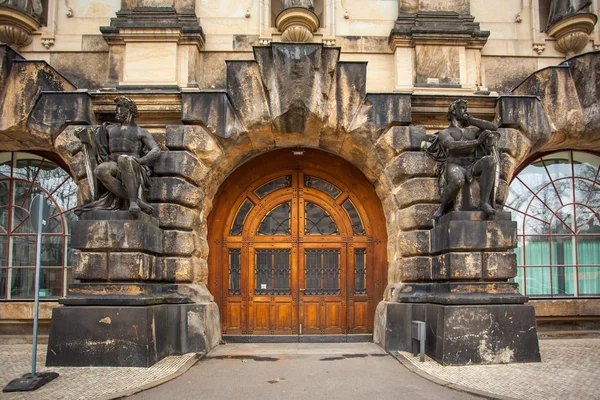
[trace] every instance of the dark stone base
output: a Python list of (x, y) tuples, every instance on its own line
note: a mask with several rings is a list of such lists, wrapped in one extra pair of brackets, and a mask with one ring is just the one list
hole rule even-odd
[(216, 303), (165, 304), (133, 307), (127, 306), (66, 306), (53, 309), (46, 363), (47, 366), (104, 366), (149, 367), (167, 356), (196, 352), (209, 351), (218, 345), (221, 337), (219, 311)]
[(382, 301), (377, 308), (375, 326), (374, 341), (388, 351), (412, 351), (411, 320), (426, 321), (426, 340), (425, 351), (427, 355), (444, 365), (491, 364), (514, 362), (541, 362), (540, 356), (535, 317), (533, 306), (522, 304), (507, 304), (463, 305), (457, 306), (426, 303), (393, 303)]

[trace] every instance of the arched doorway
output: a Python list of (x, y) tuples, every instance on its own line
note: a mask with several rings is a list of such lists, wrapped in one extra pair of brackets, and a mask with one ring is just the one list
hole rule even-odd
[(220, 307), (224, 335), (286, 335), (371, 334), (373, 329), (374, 310), (387, 283), (386, 230), (382, 207), (373, 186), (358, 169), (337, 156), (316, 150), (307, 150), (296, 156), (290, 148), (264, 154), (244, 164), (228, 177), (215, 196), (213, 211), (209, 218), (209, 287)]

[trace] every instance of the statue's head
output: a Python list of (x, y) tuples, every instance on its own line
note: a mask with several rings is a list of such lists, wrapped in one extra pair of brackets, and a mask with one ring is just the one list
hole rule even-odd
[(464, 122), (468, 121), (467, 106), (467, 101), (463, 99), (457, 99), (449, 105), (447, 116), (448, 120), (452, 121), (453, 118), (460, 122)]
[(127, 97), (120, 96), (113, 99), (117, 106), (116, 119), (120, 122), (124, 122), (133, 117), (138, 117), (138, 110), (135, 102)]

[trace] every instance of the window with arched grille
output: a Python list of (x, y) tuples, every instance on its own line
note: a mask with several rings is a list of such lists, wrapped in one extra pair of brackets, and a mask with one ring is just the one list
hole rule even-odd
[(32, 219), (29, 214), (29, 208), (33, 199), (37, 194), (44, 193), (49, 206), (50, 216), (42, 236), (41, 251), (40, 298), (54, 298), (64, 296), (67, 284), (71, 280), (69, 251), (70, 235), (68, 220), (76, 218), (72, 212), (76, 205), (76, 185), (68, 172), (49, 159), (34, 154), (18, 152), (2, 152), (0, 156), (0, 300), (22, 300), (34, 298), (34, 285), (37, 239)]
[(523, 294), (530, 296), (551, 297), (600, 296), (600, 157), (588, 153), (572, 151), (564, 151), (540, 157), (520, 172), (511, 183), (506, 207), (518, 224), (518, 245), (517, 252), (518, 272), (516, 281), (520, 283)]

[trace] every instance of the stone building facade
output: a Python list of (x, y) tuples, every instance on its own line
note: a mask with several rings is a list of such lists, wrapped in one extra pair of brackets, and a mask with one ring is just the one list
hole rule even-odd
[[(599, 1), (584, 2), (556, 20), (549, 21), (555, 0), (518, 0), (495, 2), (484, 0), (321, 0), (286, 9), (288, 2), (271, 1), (155, 0), (46, 0), (28, 10), (18, 1), (0, 3), (0, 52), (2, 196), (1, 268), (0, 319), (5, 334), (24, 334), (32, 316), (32, 250), (25, 211), (32, 193), (42, 190), (55, 199), (55, 227), (47, 240), (42, 289), (41, 315), (48, 327), (51, 312), (71, 282), (170, 282), (204, 308), (211, 344), (222, 335), (373, 334), (377, 304), (393, 301), (395, 289), (412, 282), (519, 282), (522, 294), (530, 296), (540, 325), (569, 323), (569, 329), (597, 327), (600, 310), (600, 178), (598, 174), (600, 155), (600, 29), (596, 28)], [(501, 154), (496, 198), (520, 225), (515, 242), (465, 261), (465, 271), (446, 271), (431, 244), (432, 216), (440, 201), (435, 164), (420, 148), (433, 134), (447, 126), (448, 105), (457, 98), (466, 98), (471, 115), (499, 124)], [(153, 168), (153, 184), (148, 195), (160, 227), (160, 243), (151, 260), (133, 246), (119, 257), (126, 270), (112, 268), (116, 255), (104, 244), (72, 251), (68, 221), (75, 219), (72, 209), (93, 199), (78, 133), (84, 128), (114, 121), (114, 97), (127, 96), (138, 104), (137, 124), (150, 132), (163, 151)], [(315, 257), (317, 269), (330, 271), (343, 288), (328, 298), (327, 293), (306, 294), (308, 257)], [(258, 273), (261, 256), (274, 260), (283, 253), (287, 272), (263, 287)], [(527, 183), (543, 169), (543, 188)], [(282, 219), (290, 219), (283, 233), (271, 227)], [(323, 238), (316, 240), (308, 221), (317, 218), (316, 230)], [(551, 184), (556, 202), (539, 191)], [(323, 272), (315, 286), (328, 288)], [(519, 240), (516, 260), (510, 249)], [(562, 173), (561, 165), (570, 165), (570, 175)], [(288, 286), (289, 296), (274, 289)], [(328, 251), (335, 251), (327, 269)], [(139, 271), (148, 262), (148, 275)]]

